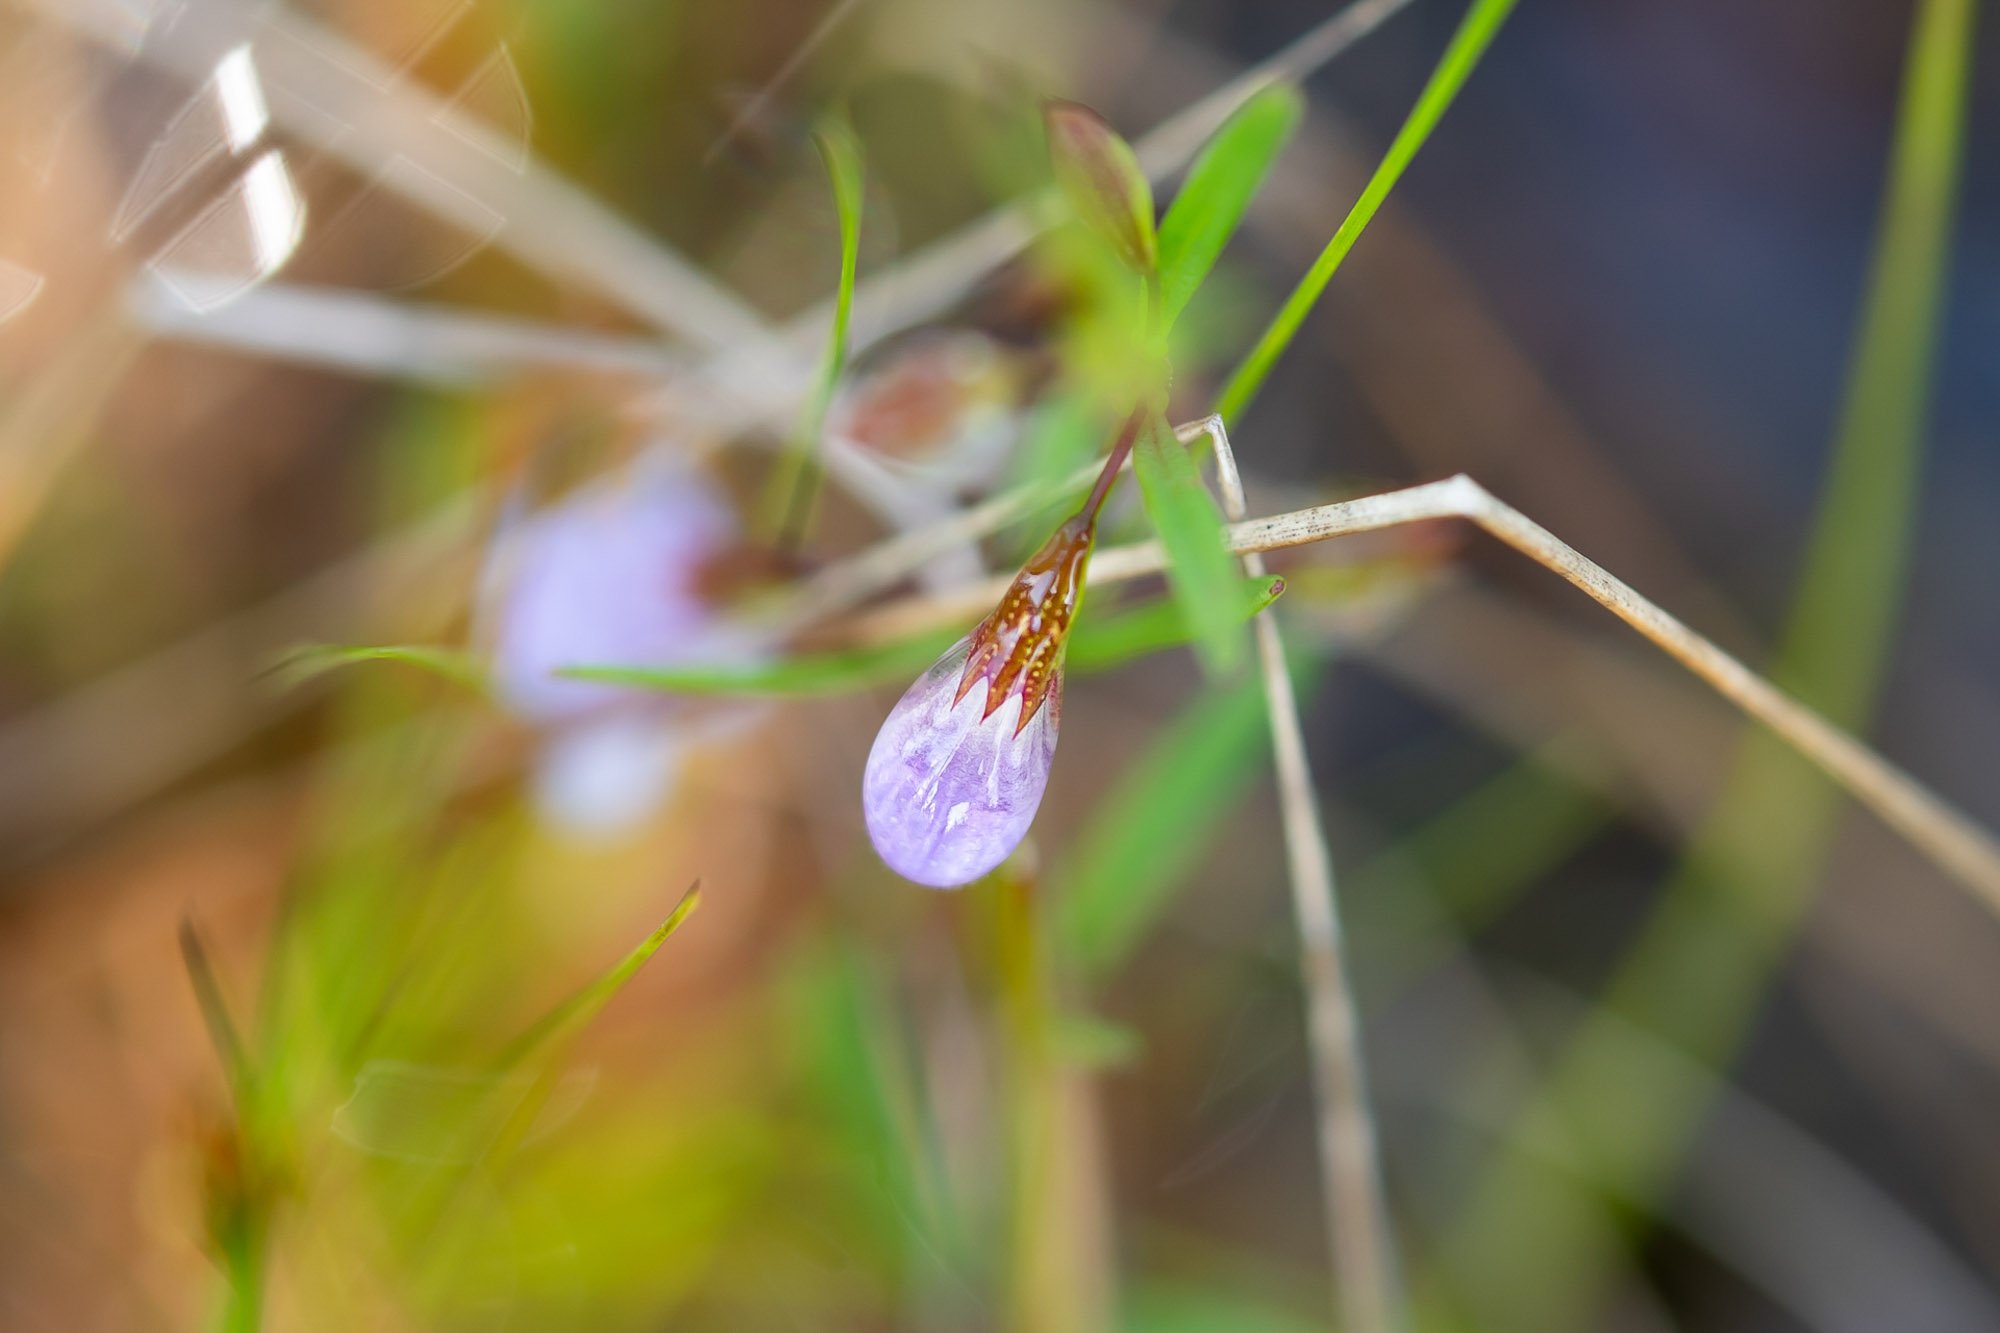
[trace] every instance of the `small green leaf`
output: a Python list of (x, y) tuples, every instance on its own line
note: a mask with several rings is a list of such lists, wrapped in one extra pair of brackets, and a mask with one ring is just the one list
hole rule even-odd
[[(1172, 599), (1156, 599), (1135, 608), (1082, 619), (1072, 633), (1066, 656), (1066, 668), (1080, 673), (1107, 670), (1150, 653), (1188, 644), (1189, 630), (1179, 607)], [(1245, 620), (1265, 610), (1286, 590), (1286, 580), (1271, 576), (1261, 576), (1240, 581), (1234, 613)]]
[(1242, 620), (1238, 612), (1239, 565), (1224, 544), (1222, 515), (1200, 478), (1193, 459), (1157, 411), (1143, 425), (1134, 449), (1134, 465), (1146, 510), (1159, 535), (1169, 561), (1168, 579), (1205, 667), (1212, 675), (1227, 675), (1238, 667), (1244, 653)]
[(1079, 219), (1111, 244), (1125, 263), (1137, 272), (1150, 275), (1155, 271), (1158, 255), (1151, 187), (1130, 146), (1095, 111), (1074, 102), (1052, 101), (1045, 105), (1044, 116), (1054, 176)]
[(421, 645), (351, 645), (309, 644), (290, 649), (267, 670), (282, 688), (294, 688), (332, 670), (359, 663), (385, 661), (417, 667), (483, 694), (488, 687), (483, 667), (469, 654), (449, 648)]
[(1130, 767), (1097, 808), (1069, 854), (1054, 922), (1060, 949), (1086, 976), (1101, 978), (1116, 968), (1161, 914), (1256, 778), (1268, 734), (1262, 691), (1258, 681), (1250, 680), (1199, 697)]
[(1209, 273), (1299, 119), (1303, 103), (1297, 91), (1288, 84), (1271, 84), (1244, 103), (1217, 132), (1194, 162), (1159, 227), (1160, 320), (1170, 328)]

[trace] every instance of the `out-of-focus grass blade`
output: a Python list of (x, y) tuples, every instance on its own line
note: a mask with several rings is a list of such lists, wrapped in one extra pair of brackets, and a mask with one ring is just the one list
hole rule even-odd
[(792, 545), (810, 522), (820, 471), (819, 450), (826, 414), (846, 364), (853, 298), (858, 262), (859, 234), (863, 195), (863, 168), (859, 142), (843, 119), (827, 120), (813, 135), (827, 171), (836, 207), (840, 239), (840, 265), (831, 327), (816, 386), (783, 467), (776, 472), (778, 504), (777, 531), (781, 545)]
[(568, 1036), (587, 1024), (622, 987), (628, 983), (701, 902), (699, 881), (691, 886), (667, 918), (621, 961), (518, 1037), (496, 1063), (501, 1072), (515, 1067), (540, 1050)]
[(921, 1086), (909, 1063), (911, 1034), (905, 1030), (904, 1015), (885, 990), (875, 961), (858, 943), (838, 938), (787, 965), (785, 1037), (797, 1046), (791, 1058), (807, 1077), (808, 1112), (815, 1126), (831, 1136), (841, 1160), (857, 1170), (855, 1203), (874, 1218), (884, 1235), (907, 1239), (920, 1235), (924, 1254), (958, 1256), (965, 1238), (946, 1197), (945, 1176), (923, 1110)]
[(928, 632), (871, 648), (804, 654), (769, 662), (740, 665), (698, 665), (651, 668), (598, 666), (568, 668), (557, 674), (673, 693), (704, 695), (808, 696), (839, 693), (894, 682), (926, 669), (958, 637), (958, 631)]
[(308, 644), (286, 651), (267, 672), (283, 688), (293, 688), (338, 668), (366, 662), (394, 662), (416, 667), (483, 694), (488, 687), (484, 670), (472, 656), (459, 650), (425, 645), (352, 645)]
[(1160, 324), (1169, 329), (1202, 283), (1236, 229), (1251, 200), (1296, 125), (1303, 105), (1298, 92), (1288, 84), (1272, 84), (1245, 102), (1220, 129), (1195, 160), (1158, 228)]
[(1050, 1036), (1055, 1054), (1070, 1065), (1086, 1069), (1106, 1069), (1130, 1064), (1141, 1055), (1145, 1044), (1139, 1034), (1131, 1028), (1089, 1013), (1068, 1012), (1054, 1015)]
[(1474, 0), (1416, 104), (1346, 218), (1219, 396), (1216, 411), (1233, 424), (1251, 401), (1333, 275), (1468, 78), (1514, 4), (1514, 0)]
[[(1189, 630), (1180, 608), (1173, 600), (1157, 599), (1131, 609), (1080, 621), (1071, 638), (1066, 654), (1066, 669), (1077, 672), (1105, 671), (1147, 654), (1189, 643)], [(1260, 613), (1276, 601), (1286, 588), (1286, 580), (1269, 575), (1240, 580), (1234, 594), (1233, 613), (1243, 620)]]
[[(502, 1124), (538, 1095), (536, 1076), (522, 1072), (498, 1074), (485, 1070), (433, 1066), (384, 1058), (369, 1062), (357, 1075), (352, 1096), (333, 1112), (332, 1130), (336, 1137), (371, 1155), (415, 1163), (462, 1163), (476, 1160)], [(593, 1088), (596, 1076), (588, 1071), (572, 1071), (557, 1079), (538, 1105), (521, 1142), (531, 1142), (552, 1132), (576, 1113)]]
[(1057, 939), (1066, 957), (1088, 977), (1101, 977), (1116, 968), (1155, 920), (1256, 777), (1265, 748), (1266, 729), (1262, 691), (1256, 680), (1246, 681), (1202, 696), (1147, 749), (1099, 804), (1071, 852), (1056, 912)]
[(1134, 451), (1134, 464), (1146, 511), (1167, 553), (1169, 585), (1183, 613), (1204, 666), (1212, 675), (1227, 675), (1237, 668), (1244, 656), (1244, 634), (1236, 591), (1241, 579), (1238, 564), (1224, 547), (1222, 514), (1200, 478), (1193, 459), (1160, 414), (1153, 413), (1142, 426)]
[(1205, 1288), (1162, 1286), (1144, 1290), (1133, 1296), (1118, 1327), (1121, 1333), (1318, 1333), (1325, 1326), (1271, 1306), (1264, 1295)]
[(240, 1104), (251, 1089), (251, 1070), (241, 1036), (232, 1018), (206, 949), (191, 919), (184, 917), (180, 923), (179, 940), (184, 965), (211, 1041), (239, 1103), (239, 1112), (245, 1109)]

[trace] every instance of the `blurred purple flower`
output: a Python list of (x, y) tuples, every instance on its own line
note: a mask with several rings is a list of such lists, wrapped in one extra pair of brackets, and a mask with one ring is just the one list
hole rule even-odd
[(686, 731), (671, 699), (626, 687), (563, 677), (556, 672), (577, 665), (642, 666), (747, 660), (759, 651), (759, 636), (731, 619), (703, 592), (702, 576), (741, 536), (737, 517), (721, 494), (696, 471), (669, 461), (654, 461), (623, 486), (587, 489), (505, 528), (491, 551), (483, 588), (494, 690), (504, 707), (550, 733), (535, 784), (544, 811), (568, 826), (605, 832), (630, 823), (654, 808), (672, 777)]
[(1041, 801), (1055, 752), (1060, 722), (1063, 650), (1094, 533), (1090, 519), (1081, 514), (1064, 525), (1023, 568), (994, 612), (927, 670), (892, 709), (873, 745), (863, 774), (863, 812), (874, 847), (892, 870), (918, 883), (941, 888), (964, 886), (1000, 865), (1025, 836)]

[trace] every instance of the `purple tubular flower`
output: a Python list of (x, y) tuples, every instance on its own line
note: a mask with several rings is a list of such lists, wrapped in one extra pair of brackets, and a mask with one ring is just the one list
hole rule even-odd
[(1025, 835), (1041, 802), (1057, 744), (1060, 703), (1059, 675), (1041, 709), (1022, 726), (1020, 692), (1010, 692), (997, 710), (987, 715), (985, 692), (958, 690), (974, 640), (968, 634), (919, 678), (892, 710), (874, 742), (863, 776), (863, 810), (875, 849), (892, 869), (912, 881), (938, 888), (959, 887), (998, 867)]
[(873, 845), (889, 867), (914, 882), (947, 889), (969, 883), (1001, 864), (1025, 836), (1041, 801), (1055, 752), (1060, 721), (1063, 648), (1094, 534), (1093, 514), (1069, 520), (1023, 568), (994, 612), (927, 670), (890, 712), (871, 749), (863, 774), (863, 811)]

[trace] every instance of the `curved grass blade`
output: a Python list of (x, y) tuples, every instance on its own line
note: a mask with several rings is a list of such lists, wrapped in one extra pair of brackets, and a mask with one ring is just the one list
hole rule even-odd
[[(497, 1074), (488, 1070), (426, 1065), (402, 1060), (371, 1059), (356, 1076), (352, 1094), (334, 1111), (330, 1128), (335, 1137), (369, 1155), (425, 1165), (475, 1162), (500, 1128), (538, 1095), (536, 1075), (524, 1072)], [(520, 1141), (525, 1144), (545, 1137), (569, 1121), (582, 1106), (596, 1082), (591, 1071), (570, 1071), (552, 1080), (548, 1095), (540, 1098)]]
[(843, 119), (828, 119), (812, 137), (826, 167), (835, 203), (840, 237), (840, 264), (831, 329), (823, 354), (818, 380), (783, 466), (777, 471), (775, 495), (784, 497), (777, 518), (778, 544), (783, 548), (794, 547), (810, 522), (820, 476), (819, 450), (825, 417), (846, 363), (858, 257), (859, 230), (863, 196), (863, 165), (858, 141)]
[(1244, 637), (1236, 594), (1241, 578), (1236, 559), (1225, 549), (1222, 514), (1201, 480), (1193, 459), (1161, 415), (1153, 412), (1142, 427), (1134, 451), (1134, 465), (1146, 509), (1169, 560), (1168, 579), (1204, 665), (1211, 675), (1226, 675), (1237, 669), (1244, 657)]
[(678, 929), (701, 902), (700, 883), (693, 883), (666, 919), (615, 966), (560, 1005), (516, 1039), (501, 1056), (494, 1067), (501, 1073), (514, 1068), (541, 1050), (575, 1033), (586, 1024), (623, 988)]
[(342, 667), (371, 662), (393, 662), (415, 667), (484, 695), (488, 689), (485, 670), (471, 655), (455, 649), (423, 645), (355, 645), (309, 644), (296, 647), (281, 655), (266, 672), (282, 689), (292, 689)]
[(1161, 328), (1170, 328), (1213, 267), (1256, 192), (1297, 124), (1304, 103), (1296, 89), (1286, 84), (1272, 84), (1246, 101), (1222, 126), (1194, 162), (1161, 223), (1158, 234)]
[(1307, 274), (1303, 277), (1253, 349), (1231, 377), (1217, 400), (1215, 411), (1227, 421), (1236, 422), (1298, 330), (1332, 276), (1460, 90), (1514, 5), (1516, 0), (1474, 0), (1422, 93), (1364, 190)]

